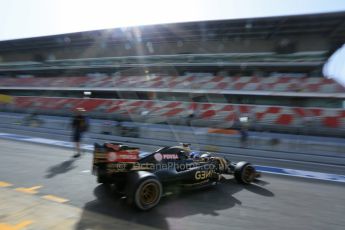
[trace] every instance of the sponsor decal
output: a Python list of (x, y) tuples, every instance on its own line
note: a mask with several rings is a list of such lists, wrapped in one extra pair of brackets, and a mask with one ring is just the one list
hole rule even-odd
[(138, 152), (139, 151), (121, 151), (117, 152), (108, 152), (107, 155), (107, 160), (110, 162), (134, 162), (138, 160), (139, 159)]
[(173, 160), (178, 159), (178, 155), (176, 154), (167, 154), (155, 153), (154, 156), (155, 160), (158, 161), (162, 161), (164, 159), (169, 160)]
[(213, 172), (214, 171), (208, 170), (210, 171), (197, 171), (195, 174), (195, 179), (198, 180), (203, 180), (211, 177)]
[(109, 162), (113, 162), (116, 161), (117, 157), (116, 153), (114, 152), (109, 152), (107, 158), (107, 159)]
[(132, 155), (138, 155), (139, 154), (139, 150), (138, 149), (135, 149), (131, 150), (123, 150), (116, 152), (119, 154), (124, 154), (127, 155), (125, 154)]
[(161, 153), (157, 153), (155, 154), (154, 155), (154, 159), (157, 161), (162, 161), (163, 157)]
[(163, 154), (163, 159), (178, 159), (178, 155), (176, 154)]

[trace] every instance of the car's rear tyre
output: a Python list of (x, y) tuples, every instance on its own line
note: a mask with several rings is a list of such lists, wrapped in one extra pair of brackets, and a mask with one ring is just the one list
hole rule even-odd
[(160, 182), (155, 178), (151, 178), (145, 180), (140, 183), (135, 193), (134, 202), (136, 206), (137, 207), (141, 210), (148, 210), (156, 206), (159, 202), (161, 198), (162, 194), (162, 187)]
[(105, 171), (103, 168), (98, 168), (94, 169), (95, 171), (95, 173), (97, 177), (97, 182), (100, 183), (104, 184), (108, 183), (109, 180)]
[(243, 162), (238, 162), (235, 167), (234, 175), (237, 182), (243, 184), (249, 184), (253, 182), (255, 180), (256, 176), (256, 171), (254, 167), (249, 163), (242, 161)]
[(104, 175), (98, 175), (97, 178), (97, 182), (99, 183), (106, 184), (107, 182), (107, 177)]
[(135, 174), (130, 176), (130, 180), (128, 181), (129, 185), (127, 189), (127, 196), (128, 202), (132, 204), (135, 207), (139, 209), (144, 211), (148, 210), (157, 206), (161, 199), (163, 190), (160, 182), (158, 178), (154, 174), (146, 172)]

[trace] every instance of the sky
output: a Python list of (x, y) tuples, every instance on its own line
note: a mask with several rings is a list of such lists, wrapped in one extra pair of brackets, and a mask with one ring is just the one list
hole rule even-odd
[(171, 1), (167, 0), (60, 0), (0, 0), (0, 40), (6, 40), (60, 34), (83, 31), (143, 25), (168, 23), (177, 22), (245, 18), (273, 16), (318, 13), (340, 11), (345, 11), (345, 0), (175, 0)]

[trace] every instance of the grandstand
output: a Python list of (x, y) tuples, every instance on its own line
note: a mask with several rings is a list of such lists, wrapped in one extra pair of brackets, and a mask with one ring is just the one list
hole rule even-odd
[[(317, 135), (330, 135), (343, 136), (345, 128), (345, 88), (333, 81), (322, 76), (321, 69), (330, 54), (345, 41), (345, 13), (330, 13), (324, 14), (282, 17), (179, 23), (85, 32), (0, 42), (0, 94), (12, 95), (15, 101), (11, 104), (0, 103), (1, 111), (22, 112), (37, 112), (42, 114), (69, 115), (76, 107), (85, 107), (91, 116), (99, 118), (145, 122), (228, 128), (239, 128), (239, 117), (250, 117), (252, 130), (261, 130), (298, 133), (311, 132)], [(85, 99), (84, 91), (92, 92)]]

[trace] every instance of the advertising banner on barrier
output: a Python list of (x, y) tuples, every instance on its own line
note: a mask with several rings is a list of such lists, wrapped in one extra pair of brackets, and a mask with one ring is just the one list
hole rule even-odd
[(0, 94), (0, 104), (1, 102), (4, 103), (9, 103), (7, 104), (13, 103), (14, 100), (13, 97), (8, 95)]

